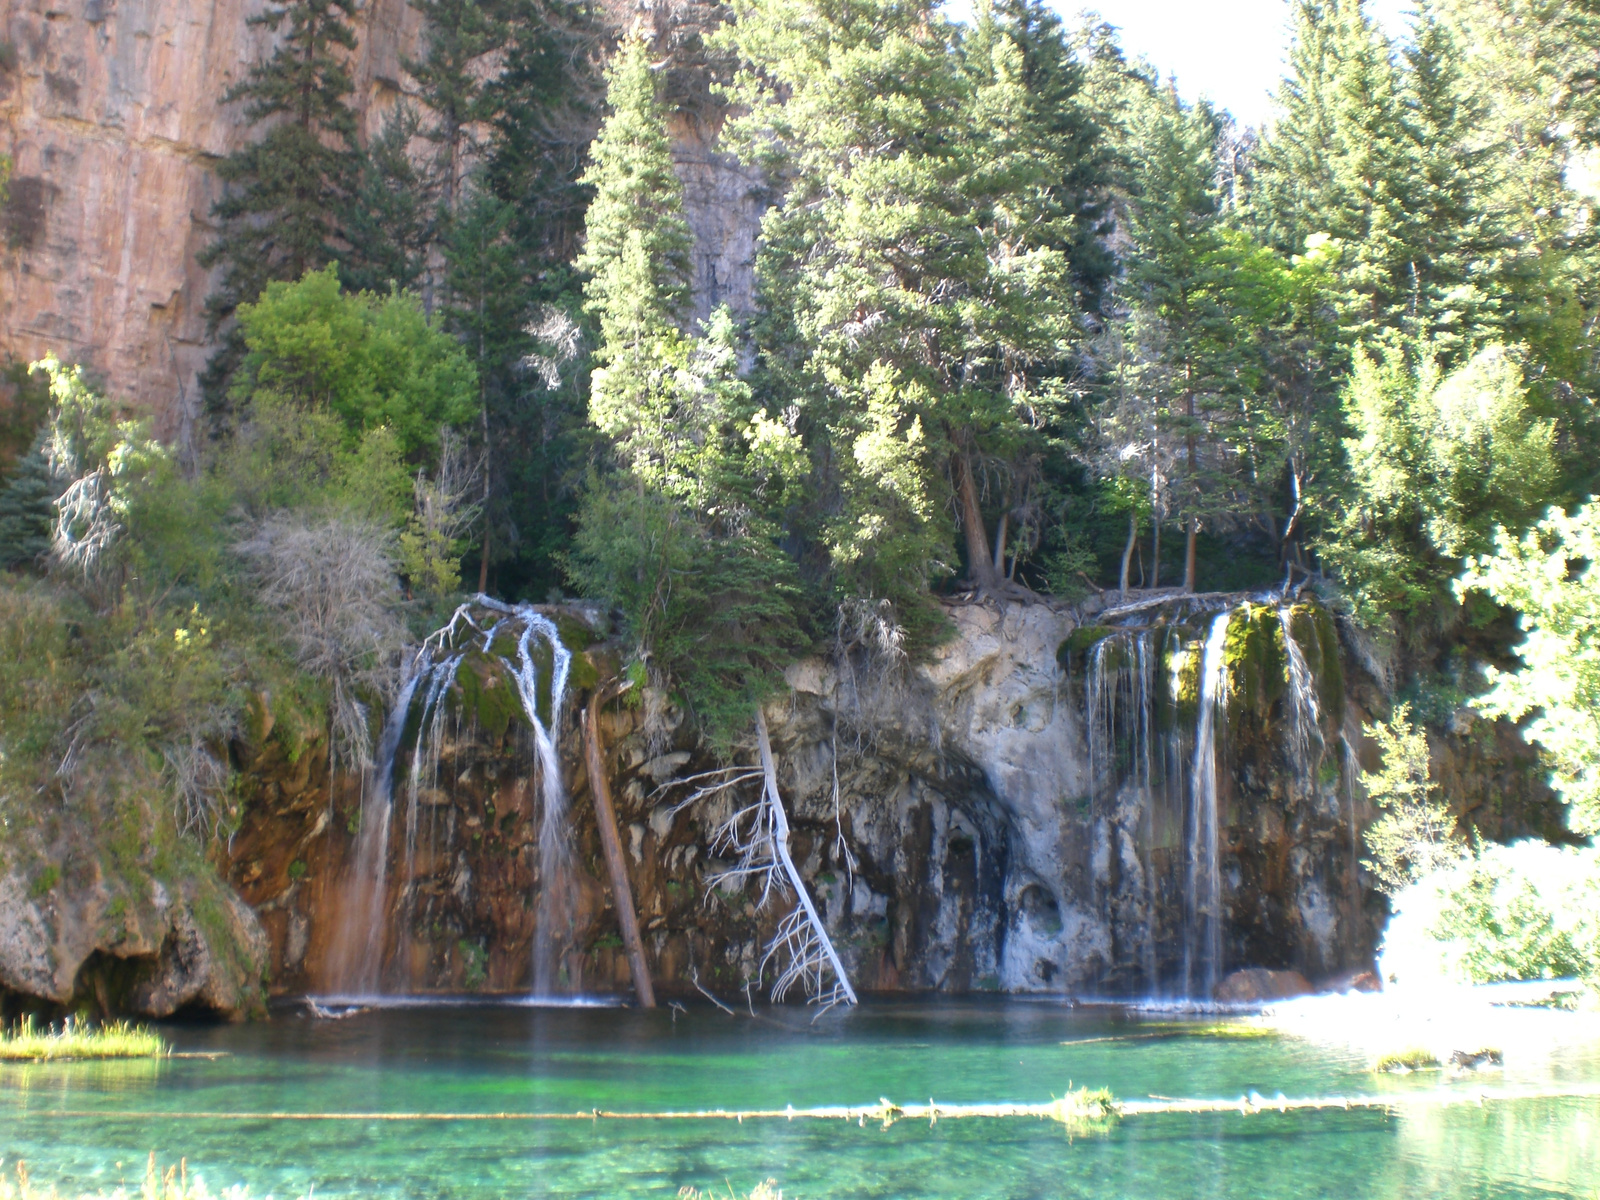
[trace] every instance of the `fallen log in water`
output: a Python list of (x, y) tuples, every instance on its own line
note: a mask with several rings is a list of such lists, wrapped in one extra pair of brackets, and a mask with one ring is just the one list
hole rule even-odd
[(1118, 1101), (1105, 1092), (1078, 1091), (1045, 1103), (895, 1103), (885, 1098), (872, 1105), (625, 1112), (598, 1109), (570, 1112), (385, 1112), (329, 1113), (279, 1112), (58, 1110), (27, 1115), (54, 1118), (143, 1119), (158, 1116), (168, 1119), (234, 1121), (529, 1122), (544, 1121), (811, 1120), (873, 1121), (887, 1127), (899, 1121), (983, 1118), (1052, 1120), (1070, 1127), (1094, 1126), (1140, 1116), (1237, 1113), (1242, 1116), (1317, 1110), (1408, 1110), (1546, 1099), (1600, 1099), (1599, 1082), (1544, 1088), (1443, 1088), (1383, 1095), (1266, 1098), (1254, 1093), (1236, 1098), (1158, 1098)]

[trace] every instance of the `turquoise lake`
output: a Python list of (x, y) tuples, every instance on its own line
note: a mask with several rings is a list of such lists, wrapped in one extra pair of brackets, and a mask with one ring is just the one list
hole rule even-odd
[(742, 1196), (761, 1180), (773, 1178), (787, 1200), (833, 1197), (916, 1197), (1255, 1200), (1563, 1197), (1600, 1200), (1600, 1099), (1540, 1099), (1423, 1109), (1137, 1116), (1088, 1135), (1035, 1119), (971, 1119), (858, 1124), (799, 1120), (569, 1121), (228, 1119), (238, 1113), (459, 1113), (691, 1110), (901, 1102), (1042, 1102), (1080, 1085), (1109, 1088), (1117, 1098), (1333, 1095), (1513, 1083), (1537, 1086), (1600, 1081), (1600, 1052), (1572, 1054), (1531, 1078), (1514, 1070), (1455, 1081), (1432, 1072), (1403, 1078), (1373, 1075), (1356, 1055), (1295, 1038), (1218, 1036), (1215, 1018), (1188, 1021), (1103, 1007), (1072, 1009), (1050, 1001), (869, 1001), (856, 1010), (759, 1009), (733, 1017), (703, 1005), (684, 1012), (463, 1006), (377, 1010), (329, 1021), (286, 1011), (256, 1025), (164, 1027), (177, 1052), (221, 1054), (156, 1062), (0, 1065), (0, 1155), (69, 1194), (138, 1185), (150, 1150), (167, 1163), (184, 1156), (214, 1191), (243, 1184), (253, 1197), (674, 1197), (684, 1185)]

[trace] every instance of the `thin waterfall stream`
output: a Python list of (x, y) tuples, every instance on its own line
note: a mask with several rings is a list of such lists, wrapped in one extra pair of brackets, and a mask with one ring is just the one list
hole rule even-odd
[[(1244, 822), (1264, 803), (1289, 806), (1313, 827), (1331, 821), (1348, 828), (1350, 869), (1335, 871), (1313, 885), (1349, 896), (1344, 921), (1359, 921), (1352, 759), (1348, 734), (1328, 733), (1327, 699), (1326, 670), (1325, 613), (1317, 607), (1272, 596), (1257, 598), (1188, 597), (1110, 610), (1084, 652), (1085, 730), (1093, 854), (1090, 902), (1116, 932), (1107, 953), (1107, 984), (1116, 991), (1141, 987), (1153, 999), (1208, 1002), (1246, 947), (1238, 942), (1230, 907), (1241, 869), (1258, 872), (1247, 886), (1261, 894), (1263, 863), (1244, 864), (1230, 847), (1231, 810)], [(1296, 911), (1308, 938), (1332, 945), (1325, 920)], [(1327, 777), (1327, 753), (1336, 743), (1342, 752), (1338, 780)], [(1286, 854), (1305, 836), (1279, 823)]]
[(1198, 994), (1209, 997), (1218, 982), (1222, 956), (1223, 897), (1220, 858), (1220, 831), (1218, 746), (1226, 737), (1228, 669), (1225, 652), (1231, 612), (1225, 611), (1213, 618), (1203, 651), (1200, 668), (1199, 710), (1196, 727), (1187, 846), (1186, 925), (1184, 972), (1185, 995), (1195, 996), (1197, 983), (1202, 989)]

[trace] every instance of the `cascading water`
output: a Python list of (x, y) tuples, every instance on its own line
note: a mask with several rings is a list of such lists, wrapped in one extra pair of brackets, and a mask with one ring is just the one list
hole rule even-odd
[(1316, 682), (1299, 643), (1293, 634), (1293, 611), (1289, 606), (1279, 607), (1278, 614), (1285, 652), (1289, 740), (1288, 745), (1290, 757), (1302, 786), (1309, 789), (1315, 786), (1315, 776), (1326, 750), (1322, 727), (1321, 705)]
[(1228, 668), (1225, 653), (1230, 611), (1215, 616), (1204, 644), (1200, 667), (1200, 686), (1186, 843), (1186, 929), (1184, 967), (1184, 993), (1192, 995), (1212, 995), (1222, 964), (1222, 880), (1220, 859), (1219, 744), (1225, 740)]
[[(356, 852), (327, 968), (330, 983), (343, 996), (372, 996), (384, 994), (383, 965), (391, 928), (408, 929), (414, 920), (416, 877), (425, 798), (437, 789), (441, 751), (446, 740), (447, 696), (469, 651), (497, 661), (514, 684), (521, 709), (531, 728), (539, 767), (541, 804), (538, 846), (538, 884), (535, 909), (534, 996), (554, 995), (562, 979), (558, 960), (571, 926), (574, 892), (566, 792), (558, 746), (572, 656), (553, 621), (529, 605), (509, 605), (480, 594), (458, 608), (448, 623), (424, 640), (410, 660), (397, 700), (386, 722), (374, 767), (364, 785)], [(414, 710), (418, 731), (409, 769), (400, 890), (396, 906), (388, 902), (396, 775), (402, 739)], [(534, 643), (549, 653), (547, 694), (541, 697), (541, 674)], [(399, 920), (391, 922), (391, 907), (397, 908)]]
[(1175, 774), (1172, 760), (1178, 749), (1174, 730), (1158, 731), (1158, 671), (1161, 648), (1170, 631), (1162, 626), (1111, 635), (1094, 645), (1090, 658), (1087, 682), (1090, 773), (1096, 806), (1103, 814), (1129, 802), (1137, 808), (1139, 865), (1142, 875), (1139, 947), (1146, 987), (1154, 993), (1159, 983), (1156, 925), (1158, 906), (1156, 874), (1152, 858), (1158, 793)]
[(395, 761), (411, 703), (421, 677), (414, 658), (403, 680), (393, 708), (383, 728), (374, 765), (364, 774), (353, 867), (345, 888), (339, 923), (330, 951), (328, 974), (337, 992), (345, 996), (370, 996), (380, 993), (384, 938), (371, 936), (374, 930), (382, 931), (386, 923), (385, 902), (388, 880), (388, 848), (393, 815)]
[[(1326, 696), (1342, 692), (1339, 662), (1328, 659), (1327, 614), (1312, 604), (1291, 604), (1280, 598), (1182, 596), (1103, 611), (1099, 635), (1087, 647), (1085, 735), (1089, 765), (1088, 902), (1110, 938), (1103, 946), (1103, 985), (1115, 991), (1142, 986), (1153, 1000), (1210, 1000), (1227, 971), (1242, 966), (1295, 967), (1317, 978), (1359, 963), (1367, 927), (1360, 895), (1350, 734), (1329, 734)], [(1343, 797), (1328, 770), (1329, 751), (1342, 750)]]

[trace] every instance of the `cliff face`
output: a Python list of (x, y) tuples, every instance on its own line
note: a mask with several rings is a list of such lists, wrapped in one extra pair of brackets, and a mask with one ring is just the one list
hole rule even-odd
[[(48, 351), (87, 364), (109, 382), (118, 398), (156, 417), (159, 435), (180, 438), (197, 411), (196, 377), (208, 354), (203, 306), (212, 281), (195, 257), (215, 236), (209, 214), (220, 193), (214, 165), (249, 134), (238, 105), (221, 105), (222, 94), (268, 52), (273, 34), (246, 22), (266, 6), (257, 0), (8, 0), (0, 30), (0, 151), (14, 160), (10, 194), (0, 218), (0, 355), (28, 361)], [(419, 20), (405, 0), (368, 0), (356, 19), (355, 106), (370, 127), (401, 92), (401, 56), (414, 51)]]
[[(47, 351), (86, 364), (107, 381), (117, 398), (155, 417), (159, 437), (183, 439), (198, 412), (197, 377), (209, 354), (203, 306), (214, 276), (197, 264), (197, 256), (216, 236), (210, 213), (221, 192), (216, 163), (251, 136), (240, 106), (220, 103), (227, 90), (272, 51), (274, 33), (247, 23), (267, 6), (262, 0), (9, 0), (0, 19), (0, 152), (14, 160), (9, 199), (0, 215), (0, 359), (33, 360)], [(753, 308), (755, 240), (765, 199), (758, 179), (712, 149), (720, 118), (706, 97), (697, 39), (712, 10), (676, 3), (655, 10), (656, 33), (691, 60), (681, 73), (695, 94), (674, 123), (674, 156), (685, 183), (687, 216), (695, 236), (695, 317), (704, 319), (720, 303), (744, 314)], [(352, 102), (365, 133), (374, 132), (393, 103), (413, 87), (400, 63), (420, 51), (421, 19), (406, 0), (366, 0), (356, 15)], [(629, 3), (603, 3), (613, 25), (630, 21)]]
[[(1096, 777), (1084, 674), (1063, 654), (1085, 616), (1043, 604), (952, 605), (956, 635), (923, 667), (897, 668), (855, 657), (807, 660), (789, 671), (790, 691), (766, 709), (797, 861), (858, 989), (1126, 994), (1178, 989), (1189, 920), (1184, 896), (1193, 848), (1180, 787), (1154, 800)], [(381, 924), (359, 940), (381, 943), (385, 991), (528, 991), (541, 918), (539, 772), (527, 728), (493, 697), (511, 681), (479, 679), (455, 700), (438, 760), (417, 772), (403, 743), (395, 778), (422, 780), (396, 789)], [(712, 883), (728, 860), (715, 832), (750, 795), (735, 789), (693, 798), (715, 763), (667, 697), (651, 694), (640, 707), (610, 706), (601, 721), (607, 766), (653, 978), (665, 990), (760, 988), (762, 953), (787, 903), (761, 904), (757, 888)], [(1334, 782), (1296, 791), (1275, 739), (1240, 740), (1220, 787), (1221, 967), (1293, 967), (1317, 979), (1364, 968), (1376, 937), (1351, 870), (1351, 811)], [(314, 752), (290, 765), (274, 749), (243, 749), (239, 761), (254, 789), (232, 848), (230, 877), (260, 916), (269, 937), (272, 987), (279, 992), (341, 992), (335, 945), (354, 907), (349, 898), (361, 798), (352, 781), (330, 783)], [(571, 715), (558, 745), (568, 788), (574, 857), (571, 906), (561, 928), (545, 931), (560, 949), (560, 978), (575, 991), (626, 990), (629, 978), (602, 860), (582, 748)], [(1265, 722), (1283, 720), (1277, 697), (1260, 704)], [(605, 647), (590, 651), (604, 674)]]

